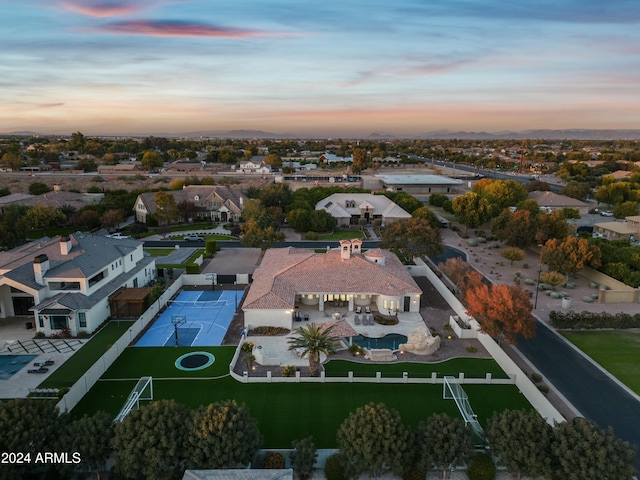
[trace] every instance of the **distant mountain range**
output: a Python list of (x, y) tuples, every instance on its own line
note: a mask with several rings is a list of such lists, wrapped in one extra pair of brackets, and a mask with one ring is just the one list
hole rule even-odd
[[(549, 129), (531, 129), (533, 130), (517, 131), (485, 132), (437, 130), (415, 135), (400, 135), (375, 132), (365, 136), (336, 135), (332, 138), (360, 138), (372, 140), (411, 139), (444, 139), (493, 140), (513, 140), (526, 139), (559, 140), (571, 139), (582, 140), (620, 140), (625, 139), (640, 140), (640, 129), (561, 129), (557, 130)], [(284, 139), (303, 138), (324, 139), (328, 136), (312, 135), (302, 137), (298, 134), (265, 132), (261, 130), (230, 130), (228, 131), (199, 131), (176, 134), (172, 133), (156, 133), (148, 135), (159, 137), (178, 138), (223, 138), (246, 139)], [(23, 131), (0, 133), (0, 135), (17, 136), (48, 136), (37, 132)], [(105, 137), (143, 137), (148, 136), (141, 134), (131, 135), (121, 134), (119, 135), (101, 135)]]

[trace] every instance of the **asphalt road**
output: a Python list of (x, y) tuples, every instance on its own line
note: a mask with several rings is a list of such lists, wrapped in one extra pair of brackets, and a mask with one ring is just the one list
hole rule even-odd
[(584, 417), (594, 421), (604, 428), (611, 426), (616, 436), (631, 443), (636, 446), (636, 468), (640, 469), (640, 402), (631, 395), (569, 344), (558, 334), (538, 320), (536, 328), (536, 338), (518, 340), (517, 349), (526, 356), (529, 360), (573, 405)]

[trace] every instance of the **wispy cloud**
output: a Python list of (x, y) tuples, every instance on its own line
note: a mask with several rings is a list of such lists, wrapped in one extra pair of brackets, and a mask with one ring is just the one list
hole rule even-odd
[(161, 37), (194, 37), (239, 39), (268, 36), (298, 36), (296, 33), (234, 28), (208, 24), (182, 21), (142, 20), (133, 20), (131, 21), (111, 22), (95, 27), (91, 28), (91, 30), (104, 33), (134, 35)]
[(66, 1), (59, 3), (61, 7), (66, 10), (83, 15), (98, 18), (102, 18), (127, 15), (141, 11), (145, 6), (136, 2), (114, 1), (104, 1), (100, 2), (84, 1)]

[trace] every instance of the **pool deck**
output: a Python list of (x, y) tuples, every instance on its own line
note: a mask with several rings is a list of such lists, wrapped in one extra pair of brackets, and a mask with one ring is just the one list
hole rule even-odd
[[(295, 336), (295, 329), (313, 323), (319, 324), (335, 322), (334, 313), (345, 314), (345, 320), (355, 331), (364, 336), (374, 338), (382, 337), (391, 332), (408, 336), (409, 332), (417, 327), (427, 327), (420, 313), (405, 312), (398, 314), (399, 324), (388, 326), (376, 324), (370, 325), (356, 325), (354, 320), (355, 312), (348, 312), (346, 308), (330, 308), (323, 312), (318, 311), (316, 307), (301, 305), (298, 309), (301, 315), (309, 315), (309, 321), (294, 321), (292, 334), (278, 337), (251, 335), (246, 340), (252, 342), (271, 357), (278, 357), (280, 365), (308, 366), (309, 362), (308, 358), (298, 356), (295, 351), (288, 351), (288, 340)], [(321, 361), (325, 360), (324, 356)]]
[[(34, 340), (35, 329), (25, 329), (25, 322), (34, 320), (17, 317), (0, 320), (0, 354), (34, 354), (38, 355), (33, 361), (26, 365), (8, 379), (0, 381), (0, 398), (23, 398), (28, 396), (30, 389), (34, 389), (39, 385), (78, 349), (86, 340), (69, 339), (65, 340), (61, 339), (54, 340), (48, 339), (40, 339)], [(44, 373), (30, 374), (26, 371), (34, 368), (33, 362), (44, 362), (48, 360), (53, 360), (54, 364), (48, 367), (48, 372)]]

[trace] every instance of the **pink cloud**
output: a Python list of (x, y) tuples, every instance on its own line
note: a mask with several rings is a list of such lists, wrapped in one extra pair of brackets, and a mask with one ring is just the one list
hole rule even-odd
[(64, 9), (83, 15), (99, 18), (128, 15), (142, 10), (142, 5), (131, 3), (117, 1), (87, 2), (78, 1), (74, 2), (61, 2), (60, 4)]
[(172, 21), (162, 21), (137, 20), (133, 21), (112, 22), (93, 29), (99, 32), (118, 34), (140, 35), (162, 37), (194, 37), (217, 38), (229, 38), (238, 39), (265, 36), (291, 36), (297, 34), (280, 32), (273, 32), (258, 30), (240, 29), (207, 24)]

